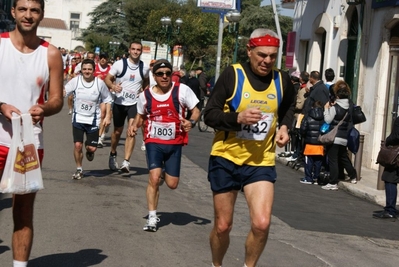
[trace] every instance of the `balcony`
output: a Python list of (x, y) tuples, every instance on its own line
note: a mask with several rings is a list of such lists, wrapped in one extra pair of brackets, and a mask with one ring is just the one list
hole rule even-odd
[(296, 1), (297, 0), (282, 0), (281, 3), (281, 7), (285, 9), (294, 9)]

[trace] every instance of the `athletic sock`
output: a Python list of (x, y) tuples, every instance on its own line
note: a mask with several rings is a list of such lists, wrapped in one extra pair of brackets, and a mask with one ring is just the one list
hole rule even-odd
[(27, 261), (25, 262), (14, 260), (13, 261), (13, 267), (27, 267), (28, 263)]
[(156, 215), (156, 210), (152, 210), (154, 211), (149, 211), (149, 217), (157, 216)]

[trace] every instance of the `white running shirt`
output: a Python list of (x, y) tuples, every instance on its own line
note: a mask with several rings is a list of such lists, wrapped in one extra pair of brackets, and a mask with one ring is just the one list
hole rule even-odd
[[(49, 75), (48, 58), (48, 42), (42, 40), (38, 48), (30, 53), (23, 53), (16, 49), (12, 43), (8, 33), (2, 33), (0, 41), (0, 79), (1, 83), (0, 90), (0, 101), (14, 106), (19, 109), (22, 113), (28, 113), (29, 109), (34, 105), (44, 103), (44, 95), (48, 88)], [(11, 122), (7, 120), (4, 116), (0, 116), (0, 145), (9, 147), (11, 143), (12, 129)], [(43, 144), (42, 127), (39, 122), (34, 127), (35, 136), (37, 149), (43, 149)]]
[(101, 110), (99, 104), (102, 103), (112, 103), (112, 97), (104, 81), (103, 81), (96, 76), (93, 81), (88, 83), (84, 80), (82, 75), (79, 75), (68, 82), (65, 86), (65, 92), (67, 96), (73, 93), (74, 99), (74, 105), (72, 117), (72, 122), (84, 124), (88, 124), (94, 126), (99, 126), (101, 117)]
[[(115, 83), (116, 84), (122, 83), (122, 91), (119, 93), (115, 93), (114, 103), (120, 105), (127, 106), (131, 106), (137, 104), (138, 96), (142, 87), (143, 81), (140, 74), (139, 68), (139, 64), (133, 64), (128, 58), (127, 61), (128, 64), (126, 72), (124, 76), (119, 78), (115, 77), (122, 73), (123, 69), (123, 59), (122, 59), (115, 62), (110, 69), (109, 73), (116, 78)], [(144, 63), (143, 70), (143, 74), (145, 78), (149, 78), (149, 66)]]

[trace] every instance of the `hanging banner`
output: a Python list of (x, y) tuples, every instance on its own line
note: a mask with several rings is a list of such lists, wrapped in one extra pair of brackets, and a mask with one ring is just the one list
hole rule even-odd
[(236, 0), (197, 0), (197, 6), (202, 8), (213, 9), (236, 10)]

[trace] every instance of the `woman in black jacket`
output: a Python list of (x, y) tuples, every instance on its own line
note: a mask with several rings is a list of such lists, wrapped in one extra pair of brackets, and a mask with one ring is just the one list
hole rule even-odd
[[(382, 176), (382, 180), (384, 181), (385, 185), (386, 204), (382, 212), (378, 212), (373, 214), (373, 218), (384, 219), (391, 219), (396, 220), (397, 216), (396, 204), (397, 196), (397, 185), (399, 181), (399, 168), (395, 166), (388, 166), (384, 168)], [(385, 139), (385, 145), (390, 146), (399, 145), (399, 117), (397, 117), (394, 122), (394, 126), (390, 135)]]
[(330, 171), (329, 183), (321, 188), (323, 189), (328, 190), (338, 190), (338, 184), (340, 176), (344, 169), (346, 170), (350, 179), (351, 183), (357, 183), (357, 174), (349, 158), (347, 150), (348, 134), (349, 130), (353, 127), (352, 119), (351, 103), (349, 97), (351, 93), (349, 86), (345, 81), (341, 80), (334, 84), (333, 89), (337, 99), (333, 103), (327, 102), (324, 109), (324, 121), (330, 124), (331, 129), (337, 126), (341, 120), (343, 120), (342, 124), (338, 127), (337, 135), (335, 137), (333, 144), (326, 146), (328, 160)]

